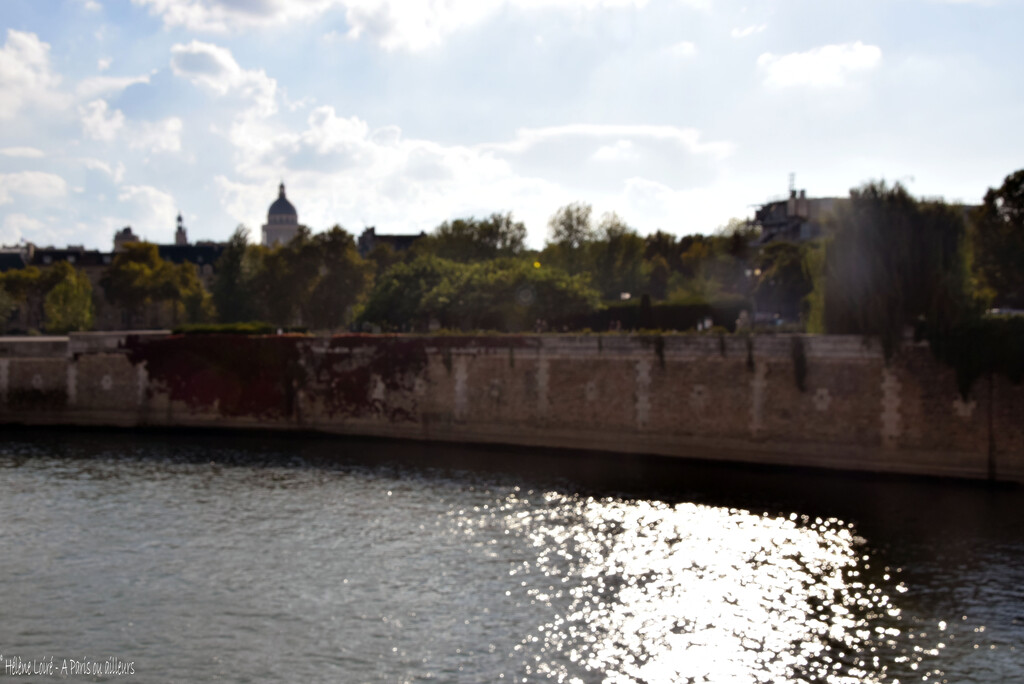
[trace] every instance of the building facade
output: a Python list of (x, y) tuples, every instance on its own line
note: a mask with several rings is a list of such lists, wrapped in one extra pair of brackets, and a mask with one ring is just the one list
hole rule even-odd
[(850, 201), (845, 198), (807, 198), (805, 190), (791, 190), (789, 199), (769, 202), (757, 208), (753, 222), (761, 231), (760, 244), (776, 241), (800, 242), (817, 238), (823, 234), (829, 216), (843, 203)]
[(262, 244), (269, 247), (286, 244), (294, 238), (298, 231), (299, 226), (296, 209), (286, 197), (284, 182), (279, 185), (279, 197), (269, 206), (267, 222), (262, 228)]

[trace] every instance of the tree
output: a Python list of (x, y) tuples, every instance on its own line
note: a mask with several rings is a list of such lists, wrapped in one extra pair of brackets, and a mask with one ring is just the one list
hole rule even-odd
[(76, 270), (65, 263), (61, 262), (67, 268), (61, 269), (63, 278), (51, 288), (44, 299), (45, 327), (48, 332), (61, 334), (71, 331), (90, 330), (93, 324), (94, 314), (91, 283), (84, 272)]
[(824, 324), (828, 333), (875, 335), (879, 337), (887, 357), (894, 352), (906, 326), (924, 322), (933, 330), (950, 329), (973, 312), (974, 305), (968, 285), (964, 250), (965, 224), (962, 211), (941, 202), (918, 202), (899, 184), (889, 187), (882, 181), (851, 190), (849, 204), (837, 210), (835, 234), (827, 246), (825, 261)]
[(0, 282), (0, 333), (5, 333), (10, 319), (13, 313), (18, 308), (18, 300), (8, 292), (2, 282)]
[(169, 305), (172, 323), (177, 323), (179, 319), (200, 320), (206, 317), (212, 309), (209, 298), (200, 281), (194, 264), (188, 263), (176, 265), (160, 258), (157, 245), (141, 242), (124, 244), (124, 250), (116, 255), (100, 281), (108, 301), (125, 309), (133, 319), (145, 314), (150, 305)]
[(754, 258), (752, 264), (759, 273), (753, 291), (760, 311), (779, 313), (787, 318), (794, 319), (800, 315), (803, 298), (813, 290), (813, 285), (805, 263), (805, 249), (800, 245), (790, 242), (781, 241), (765, 244)]
[(379, 277), (392, 266), (402, 260), (401, 255), (388, 243), (381, 242), (375, 245), (373, 249), (367, 255), (367, 260), (373, 264), (376, 277)]
[(518, 331), (532, 329), (538, 319), (546, 321), (593, 311), (598, 303), (597, 293), (588, 285), (586, 276), (570, 276), (559, 269), (543, 267), (525, 260), (501, 259), (465, 264), (423, 255), (409, 263), (396, 265), (379, 280), (362, 315), (363, 321), (391, 329), (426, 329), (432, 320), (449, 329)]
[(549, 220), (549, 226), (551, 237), (542, 254), (543, 263), (549, 263), (574, 275), (590, 270), (587, 260), (587, 248), (596, 237), (591, 221), (592, 208), (589, 204), (573, 203), (560, 208), (556, 212)]
[(604, 215), (598, 229), (599, 238), (590, 243), (588, 247), (591, 253), (589, 261), (592, 265), (594, 283), (604, 299), (618, 299), (621, 293), (639, 294), (646, 287), (647, 281), (644, 266), (645, 241), (616, 214), (610, 213)]
[(591, 222), (592, 207), (588, 204), (580, 203), (572, 203), (558, 209), (549, 220), (552, 242), (562, 245), (571, 249), (578, 249), (594, 239), (595, 235)]
[(408, 263), (397, 263), (378, 279), (369, 297), (361, 317), (364, 322), (376, 324), (388, 329), (415, 329), (426, 330), (433, 312), (422, 309), (421, 304), (426, 295), (452, 276), (460, 267), (457, 263), (439, 258), (426, 253), (417, 257)]
[(997, 189), (990, 188), (985, 196), (983, 206), (972, 215), (971, 234), (975, 269), (984, 285), (990, 289), (996, 304), (1017, 308), (1024, 308), (1024, 170), (1020, 170), (1005, 177), (1003, 184)]
[(428, 251), (438, 257), (466, 263), (521, 255), (524, 248), (526, 229), (523, 223), (514, 221), (511, 213), (502, 214), (495, 213), (485, 219), (466, 218), (444, 223), (437, 227), (433, 233), (417, 243), (416, 249), (421, 252)]
[(659, 230), (645, 238), (645, 245), (644, 258), (653, 264), (655, 257), (659, 256), (664, 260), (670, 271), (676, 271), (681, 269), (680, 257), (683, 250), (675, 235)]
[(648, 290), (652, 298), (662, 300), (667, 297), (668, 289), (668, 285), (672, 272), (666, 259), (662, 254), (655, 254), (648, 261), (649, 279)]
[(373, 265), (360, 258), (353, 237), (338, 225), (325, 233), (317, 235), (314, 239), (321, 261), (318, 271), (319, 276), (302, 308), (304, 322), (318, 329), (336, 329), (348, 323), (354, 307), (368, 287), (372, 279)]
[(211, 293), (219, 320), (223, 322), (240, 322), (255, 320), (257, 305), (253, 299), (252, 276), (252, 260), (249, 256), (248, 229), (243, 225), (238, 225), (216, 265), (216, 273)]

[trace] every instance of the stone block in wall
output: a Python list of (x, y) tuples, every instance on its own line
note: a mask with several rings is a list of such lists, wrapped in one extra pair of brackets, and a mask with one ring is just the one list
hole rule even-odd
[(8, 360), (6, 376), (7, 382), (3, 408), (7, 413), (42, 413), (43, 422), (52, 422), (53, 413), (65, 410), (68, 403), (68, 365), (65, 357), (58, 358), (13, 358)]
[(986, 455), (988, 450), (988, 422), (987, 379), (979, 380), (965, 399), (958, 390), (954, 369), (938, 361), (926, 346), (907, 346), (892, 361), (891, 368), (900, 386), (900, 409), (902, 429), (899, 442), (901, 448), (971, 453)]
[(117, 353), (89, 353), (80, 355), (72, 361), (76, 370), (76, 394), (74, 403), (77, 409), (85, 411), (122, 411), (128, 414), (136, 414), (140, 409), (139, 383), (139, 368), (128, 360), (125, 354)]

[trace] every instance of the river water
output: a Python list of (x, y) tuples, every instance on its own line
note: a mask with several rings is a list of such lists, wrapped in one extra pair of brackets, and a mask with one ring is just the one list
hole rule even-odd
[[(1024, 498), (1022, 491), (966, 483), (770, 470), (621, 457), (282, 436), (5, 430), (0, 454), (0, 678), (5, 667), (78, 666), (66, 679), (87, 681), (518, 682), (1004, 682), (1024, 680)], [(82, 675), (106, 662), (132, 669), (128, 676)]]

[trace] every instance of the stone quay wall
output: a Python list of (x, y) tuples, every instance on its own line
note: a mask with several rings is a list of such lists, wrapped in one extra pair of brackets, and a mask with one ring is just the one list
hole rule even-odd
[(164, 331), (137, 333), (84, 333), (52, 338), (0, 338), (0, 423), (33, 425), (168, 426), (292, 429), (365, 436), (580, 449), (741, 462), (1024, 482), (1024, 389), (1001, 377), (979, 379), (965, 401), (958, 393), (953, 370), (937, 362), (925, 345), (906, 344), (888, 364), (877, 346), (854, 336), (767, 335), (739, 336), (692, 335), (470, 336), (173, 336)]

